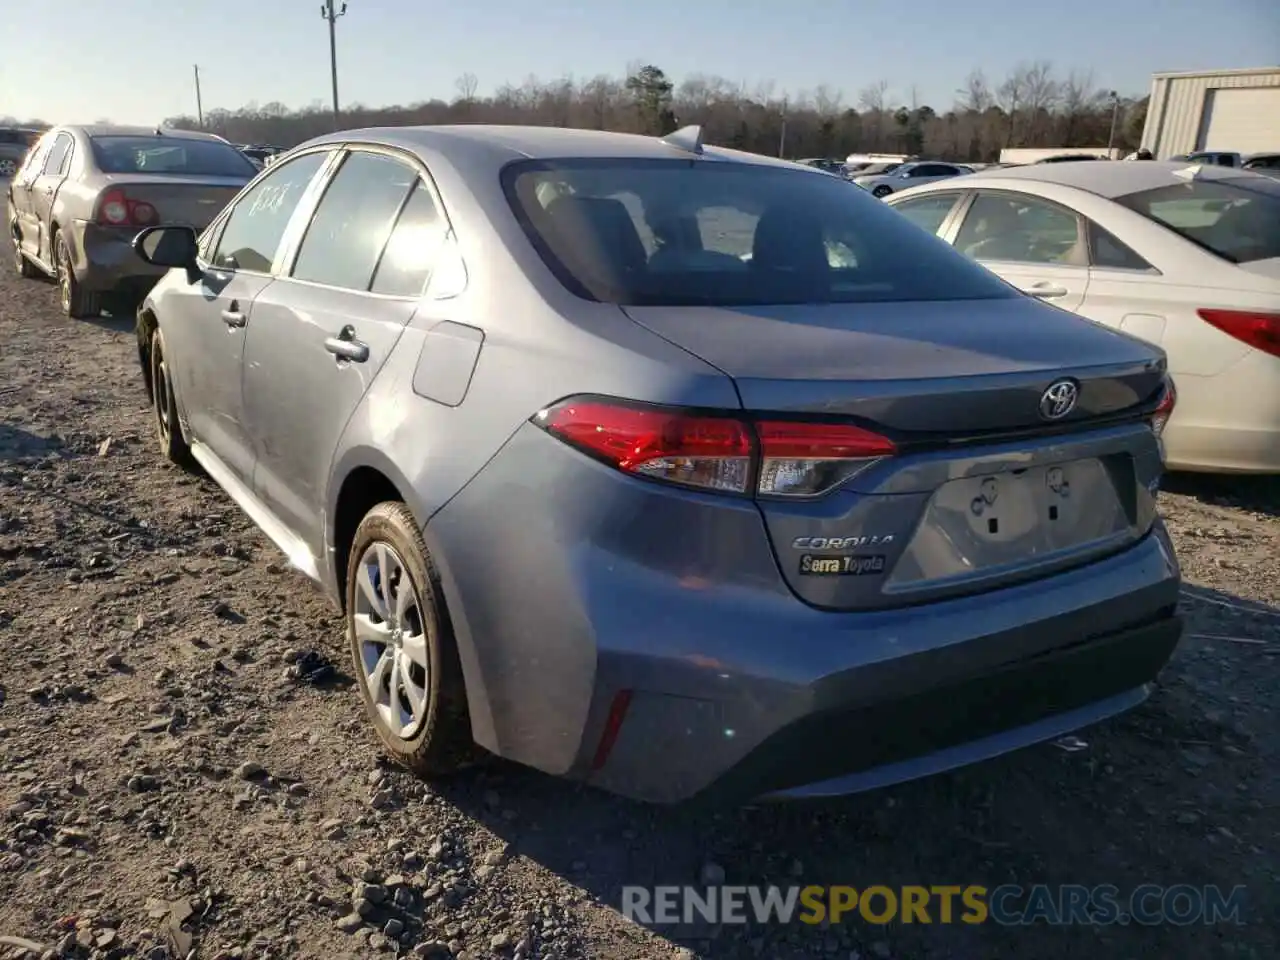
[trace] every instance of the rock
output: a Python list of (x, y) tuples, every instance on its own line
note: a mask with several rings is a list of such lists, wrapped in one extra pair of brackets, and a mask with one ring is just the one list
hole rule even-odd
[(363, 898), (374, 904), (381, 904), (387, 899), (387, 892), (385, 888), (376, 884), (368, 883), (361, 883), (356, 885), (355, 891), (353, 897), (353, 902)]
[(1176, 820), (1179, 825), (1194, 825), (1200, 822), (1201, 818), (1199, 814), (1191, 811), (1185, 811), (1178, 814)]
[(237, 778), (241, 780), (248, 781), (259, 779), (266, 775), (266, 771), (264, 767), (253, 761), (246, 761), (239, 766), (236, 771)]
[(126, 664), (123, 657), (119, 652), (108, 654), (104, 661), (105, 665), (110, 668), (115, 669), (121, 668)]
[(375, 905), (370, 901), (364, 898), (360, 898), (353, 901), (353, 909), (356, 914), (362, 918), (366, 918), (372, 915), (376, 909)]
[(412, 905), (413, 899), (413, 895), (407, 887), (401, 887), (395, 890), (393, 899), (395, 904), (402, 909), (407, 909)]
[(339, 930), (349, 934), (353, 934), (360, 930), (364, 924), (364, 920), (361, 914), (353, 912), (342, 917), (338, 920), (336, 924)]
[(383, 930), (384, 935), (390, 938), (397, 939), (403, 932), (405, 928), (403, 922), (396, 918), (391, 918), (387, 920)]
[(439, 941), (428, 941), (419, 944), (413, 948), (412, 955), (423, 960), (449, 960), (452, 956), (452, 951), (447, 944)]
[(491, 937), (489, 943), (490, 948), (495, 951), (503, 951), (511, 946), (512, 940), (509, 934), (504, 932), (500, 932)]
[(886, 941), (880, 940), (872, 943), (870, 948), (872, 953), (881, 960), (889, 960), (891, 953), (889, 944)]
[(394, 805), (395, 798), (393, 790), (387, 789), (380, 789), (374, 793), (370, 800), (370, 806), (376, 810), (383, 810), (388, 809)]

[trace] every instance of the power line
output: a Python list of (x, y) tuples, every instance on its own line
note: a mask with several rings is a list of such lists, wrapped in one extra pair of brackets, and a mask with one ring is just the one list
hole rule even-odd
[(335, 130), (340, 128), (340, 116), (336, 51), (336, 20), (347, 13), (347, 6), (345, 2), (341, 3), (340, 8), (335, 10), (334, 0), (325, 0), (321, 7), (322, 17), (328, 22), (331, 69), (332, 95), (332, 105)]

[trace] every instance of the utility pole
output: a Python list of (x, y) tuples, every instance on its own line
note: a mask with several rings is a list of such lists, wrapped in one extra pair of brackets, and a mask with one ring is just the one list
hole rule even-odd
[(1109, 92), (1109, 96), (1112, 101), (1113, 107), (1111, 125), (1108, 142), (1108, 149), (1109, 157), (1114, 145), (1120, 104), (1120, 100), (1117, 92), (1113, 90)]
[(347, 5), (344, 1), (339, 8), (335, 10), (335, 0), (326, 0), (321, 9), (322, 16), (328, 23), (331, 67), (332, 101), (335, 131), (340, 128), (340, 116), (336, 51), (336, 20), (347, 12)]
[(787, 97), (784, 96), (781, 109), (781, 127), (778, 158), (784, 158), (786, 139), (787, 113)]
[(194, 64), (195, 91), (197, 103), (198, 122), (200, 129), (204, 128), (199, 66)]

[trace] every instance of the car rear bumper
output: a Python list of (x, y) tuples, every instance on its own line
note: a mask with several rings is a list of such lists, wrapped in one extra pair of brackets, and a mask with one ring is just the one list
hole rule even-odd
[(947, 601), (859, 613), (823, 612), (803, 603), (783, 584), (755, 504), (656, 487), (595, 464), (528, 425), (461, 493), (426, 524), (424, 535), (442, 576), (463, 663), (476, 739), (493, 752), (555, 774), (573, 776), (626, 796), (661, 803), (852, 791), (942, 770), (1054, 736), (1135, 705), (1171, 654), (1182, 629), (1175, 613), (1181, 581), (1176, 558), (1162, 525), (1125, 551), (1046, 578)]
[(1280, 473), (1280, 359), (1256, 350), (1250, 350), (1238, 361), (1215, 376), (1175, 375), (1179, 403), (1163, 434), (1169, 469), (1222, 473)]
[(72, 230), (72, 256), (77, 280), (86, 289), (101, 293), (126, 292), (141, 297), (167, 272), (165, 268), (154, 266), (143, 261), (132, 248), (132, 241), (141, 228), (122, 228), (106, 227), (86, 221), (75, 221)]

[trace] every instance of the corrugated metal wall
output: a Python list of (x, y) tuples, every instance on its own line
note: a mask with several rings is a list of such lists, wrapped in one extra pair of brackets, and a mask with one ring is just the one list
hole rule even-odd
[[(1159, 159), (1200, 149), (1198, 141), (1207, 92), (1214, 88), (1280, 87), (1280, 69), (1266, 71), (1163, 77), (1154, 77), (1141, 145), (1151, 150)], [(1274, 120), (1280, 127), (1280, 116)]]

